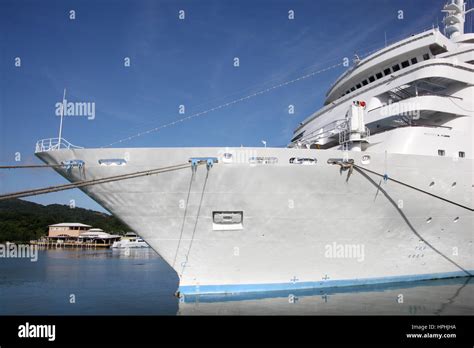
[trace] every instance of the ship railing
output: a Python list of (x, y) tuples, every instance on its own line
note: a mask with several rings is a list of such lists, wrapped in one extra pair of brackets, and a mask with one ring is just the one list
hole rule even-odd
[[(351, 140), (351, 134), (356, 133), (358, 133), (348, 129), (341, 131), (339, 134), (339, 143), (340, 145), (344, 145), (350, 142)], [(365, 127), (365, 131), (361, 133), (359, 133), (360, 135), (360, 139), (363, 140), (367, 140), (370, 136), (370, 129), (367, 127)]]
[(35, 153), (41, 152), (45, 152), (54, 151), (62, 149), (81, 149), (84, 147), (77, 146), (72, 144), (65, 139), (63, 138), (47, 138), (49, 139), (44, 139), (38, 140), (36, 144)]
[[(421, 97), (430, 96), (444, 98), (460, 100), (464, 100), (462, 97), (446, 94), (431, 91), (418, 86), (418, 90), (416, 95), (412, 95), (405, 97), (399, 97), (401, 98), (391, 103), (393, 104), (403, 102), (409, 99), (416, 99), (417, 97)], [(390, 105), (389, 103), (383, 103), (383, 104), (370, 110), (370, 112), (374, 112), (375, 111), (386, 107)], [(389, 92), (393, 93), (395, 92), (391, 91)]]
[(347, 119), (339, 119), (334, 121), (333, 121), (326, 125), (305, 135), (299, 142), (304, 143), (313, 143), (320, 140), (332, 137), (336, 135), (340, 132), (347, 127)]

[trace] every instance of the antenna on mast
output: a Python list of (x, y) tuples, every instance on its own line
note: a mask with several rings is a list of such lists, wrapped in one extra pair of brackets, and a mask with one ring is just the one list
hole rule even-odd
[(63, 118), (65, 110), (64, 110), (66, 106), (66, 98), (65, 100), (66, 92), (66, 88), (64, 89), (63, 98), (61, 112), (60, 123), (58, 141), (58, 148), (59, 150), (61, 146), (62, 132), (63, 122)]

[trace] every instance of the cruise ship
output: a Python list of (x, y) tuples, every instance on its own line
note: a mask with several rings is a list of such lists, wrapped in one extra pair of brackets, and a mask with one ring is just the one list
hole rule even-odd
[(444, 6), (444, 27), (424, 31), (387, 46), (361, 59), (356, 57), (352, 65), (329, 87), (323, 107), (298, 124), (287, 147), (143, 148), (82, 148), (71, 144), (61, 137), (41, 140), (36, 143), (36, 155), (101, 205), (131, 227), (177, 272), (179, 279), (178, 295), (219, 294), (352, 286), (444, 278), (472, 276), (474, 271), (473, 244), (473, 198), (474, 34), (464, 32), (466, 5), (462, 0), (453, 0)]

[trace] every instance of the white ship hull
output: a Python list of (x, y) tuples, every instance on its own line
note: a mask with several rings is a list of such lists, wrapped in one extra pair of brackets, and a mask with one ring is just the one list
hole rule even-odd
[[(348, 171), (340, 172), (339, 166), (326, 163), (329, 158), (343, 158), (343, 151), (278, 148), (161, 148), (131, 149), (71, 149), (36, 153), (42, 160), (51, 164), (76, 159), (85, 161), (85, 179), (93, 179), (186, 163), (192, 157), (218, 157), (219, 161), (208, 172), (205, 166), (199, 166), (193, 178), (191, 168), (85, 187), (84, 191), (134, 230), (175, 269), (180, 278), (179, 294), (224, 293), (343, 286), (464, 276), (473, 275), (473, 210), (465, 209), (396, 183), (384, 180), (373, 174), (364, 175), (356, 171), (347, 179)], [(348, 152), (356, 164), (399, 180), (472, 209), (473, 159), (426, 156)], [(242, 229), (216, 229), (213, 223), (213, 212), (243, 212)], [(58, 172), (71, 181), (82, 180), (84, 176), (77, 167), (68, 171), (58, 167)], [(278, 163), (249, 165), (248, 156), (278, 157)], [(128, 157), (127, 165), (119, 166), (100, 166), (98, 160)], [(289, 164), (289, 159), (296, 156), (318, 159), (316, 165)], [(226, 164), (222, 161), (222, 152), (233, 152), (235, 161)], [(363, 165), (360, 158), (370, 154), (370, 163)]]

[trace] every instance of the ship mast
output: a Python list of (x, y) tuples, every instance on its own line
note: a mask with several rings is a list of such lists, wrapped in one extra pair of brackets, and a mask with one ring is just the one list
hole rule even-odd
[(451, 2), (446, 4), (441, 12), (445, 12), (446, 14), (443, 20), (445, 27), (445, 35), (451, 39), (453, 39), (459, 36), (464, 34), (465, 15), (473, 9), (466, 11), (466, 5), (464, 0), (451, 0)]
[(64, 110), (66, 106), (65, 97), (66, 99), (66, 89), (64, 89), (62, 105), (61, 112), (60, 124), (59, 128), (58, 143), (58, 149), (62, 148), (61, 147), (62, 130), (63, 126), (63, 118), (65, 110)]

